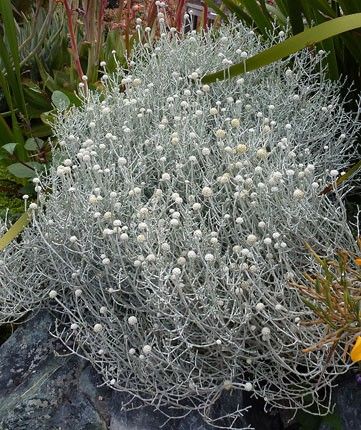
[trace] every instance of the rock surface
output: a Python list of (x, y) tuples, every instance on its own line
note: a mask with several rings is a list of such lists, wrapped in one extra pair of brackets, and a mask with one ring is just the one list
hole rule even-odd
[(356, 382), (355, 374), (350, 373), (340, 379), (338, 387), (334, 391), (334, 398), (336, 405), (335, 412), (339, 419), (330, 421), (333, 423), (325, 423), (321, 425), (320, 430), (361, 430), (361, 385)]
[[(49, 333), (53, 318), (47, 313), (40, 313), (16, 330), (12, 336), (0, 347), (0, 430), (157, 430), (165, 421), (164, 415), (149, 406), (126, 412), (120, 410), (120, 406), (126, 399), (125, 395), (100, 386), (101, 382), (97, 374), (85, 361), (74, 356), (59, 356), (53, 352), (64, 352), (59, 344)], [(197, 413), (192, 413), (183, 419), (168, 421), (163, 430), (209, 430), (214, 427), (208, 426)], [(225, 405), (232, 407), (240, 399), (239, 394), (219, 403), (217, 412), (224, 411)]]
[[(49, 333), (53, 318), (47, 313), (40, 313), (17, 329), (14, 333), (0, 348), (0, 430), (158, 430), (165, 421), (164, 415), (159, 411), (149, 406), (130, 411), (122, 411), (120, 405), (127, 400), (126, 395), (101, 386), (100, 378), (87, 362), (74, 356), (58, 355), (54, 352), (64, 353), (62, 347)], [(288, 423), (278, 414), (264, 414), (262, 402), (251, 398), (242, 397), (239, 393), (222, 397), (214, 409), (217, 415), (227, 412), (227, 407), (232, 410), (241, 400), (244, 405), (252, 405), (250, 411), (236, 424), (240, 427), (249, 425), (257, 430), (299, 430), (299, 425)], [(342, 425), (336, 430), (361, 430), (361, 386), (356, 383), (355, 375), (348, 375), (335, 391), (336, 406)], [(210, 430), (215, 428), (205, 423), (198, 413), (192, 413), (182, 419), (167, 421), (162, 430)], [(334, 426), (324, 423), (318, 430), (335, 430)]]

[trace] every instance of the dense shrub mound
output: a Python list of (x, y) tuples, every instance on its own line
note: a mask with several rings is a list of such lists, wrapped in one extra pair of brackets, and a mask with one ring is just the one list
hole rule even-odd
[(305, 247), (306, 242), (323, 255), (331, 256), (337, 247), (355, 248), (352, 235), (347, 225), (341, 189), (329, 196), (320, 194), (342, 172), (352, 155), (350, 148), (360, 124), (346, 113), (336, 85), (325, 80), (324, 74), (316, 71), (323, 55), (304, 52), (292, 58), (292, 70), (281, 62), (255, 72), (210, 86), (201, 84), (200, 78), (259, 51), (262, 47), (254, 33), (238, 24), (220, 29), (220, 34), (189, 34), (180, 39), (172, 28), (153, 50), (146, 45), (138, 49), (129, 71), (120, 70), (113, 76), (104, 75), (105, 94), (88, 93), (81, 108), (61, 112), (54, 131), (61, 145), (49, 175), (37, 180), (38, 202), (30, 206), (34, 216), (20, 243), (13, 243), (3, 254), (0, 269), (0, 316), (3, 321), (13, 320), (36, 308), (50, 308), (56, 317), (56, 334), (74, 353), (86, 357), (100, 372), (106, 384), (151, 402), (198, 410), (204, 415), (223, 390), (250, 390), (273, 406), (305, 408), (326, 398), (334, 376), (346, 370), (337, 350), (327, 364), (328, 348), (306, 354), (301, 350), (317, 342), (324, 333), (323, 327), (299, 325), (312, 316), (288, 281), (316, 268)]

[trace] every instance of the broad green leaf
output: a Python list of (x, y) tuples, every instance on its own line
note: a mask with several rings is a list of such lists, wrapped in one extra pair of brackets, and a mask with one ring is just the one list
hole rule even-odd
[(301, 0), (286, 0), (286, 4), (288, 9), (288, 13), (292, 29), (292, 31), (294, 35), (300, 33), (304, 30), (303, 17), (302, 13)]
[(245, 7), (248, 13), (257, 26), (260, 33), (267, 37), (267, 32), (272, 30), (272, 23), (269, 16), (264, 15), (263, 11), (259, 4), (256, 0), (237, 0), (237, 3)]
[(44, 143), (42, 139), (36, 138), (29, 138), (25, 143), (24, 148), (30, 151), (37, 151), (43, 147), (44, 145)]
[(263, 67), (288, 56), (300, 50), (318, 43), (329, 38), (354, 29), (361, 27), (361, 13), (339, 17), (306, 30), (301, 33), (259, 53), (245, 61), (234, 65), (227, 69), (207, 75), (202, 80), (203, 83), (210, 83), (219, 80), (223, 80), (229, 77), (232, 77)]
[(57, 90), (55, 91), (54, 91), (51, 98), (54, 105), (58, 110), (63, 110), (67, 109), (70, 105), (70, 100), (68, 96), (62, 92)]
[(17, 143), (8, 143), (4, 145), (0, 148), (2, 149), (9, 153), (9, 154), (13, 155), (16, 147), (19, 144)]
[(340, 4), (340, 6), (344, 13), (347, 14), (356, 13), (361, 11), (361, 5), (359, 0), (338, 0), (338, 1)]
[(285, 2), (287, 0), (276, 0), (277, 7), (280, 9), (281, 13), (285, 16), (287, 16), (288, 13), (287, 8)]
[(0, 239), (0, 251), (4, 250), (8, 244), (16, 238), (24, 229), (28, 223), (30, 219), (29, 213), (25, 212), (8, 230)]
[(333, 18), (337, 17), (337, 15), (330, 5), (328, 1), (326, 0), (314, 0), (314, 2), (309, 2), (309, 0), (301, 0), (303, 4), (303, 5), (308, 4), (311, 9), (313, 8), (321, 12), (327, 16), (331, 18), (332, 17)]
[(223, 4), (227, 7), (227, 9), (239, 19), (246, 23), (247, 25), (251, 27), (253, 23), (254, 20), (246, 13), (245, 12), (241, 6), (234, 2), (238, 0), (223, 0)]
[(227, 23), (229, 20), (227, 16), (217, 4), (214, 0), (205, 0), (208, 6), (216, 13)]
[(280, 8), (273, 6), (272, 5), (267, 3), (266, 7), (267, 7), (268, 12), (278, 25), (282, 28), (286, 27), (287, 23), (287, 16), (283, 15), (282, 10), (281, 12)]
[(31, 178), (37, 176), (37, 172), (41, 171), (43, 166), (39, 163), (35, 162), (29, 162), (27, 163), (15, 163), (8, 166), (8, 169), (10, 173), (19, 178)]
[(260, 0), (262, 1), (258, 1), (264, 15), (266, 17), (268, 21), (272, 22), (273, 20), (272, 16), (269, 12), (267, 5), (269, 4), (268, 1), (262, 0), (264, 1)]

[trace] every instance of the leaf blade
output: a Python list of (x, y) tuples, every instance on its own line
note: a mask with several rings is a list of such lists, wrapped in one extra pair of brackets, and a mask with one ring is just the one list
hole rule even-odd
[(22, 232), (29, 222), (30, 221), (30, 217), (28, 212), (25, 212), (9, 229), (0, 239), (0, 251), (2, 251)]
[(243, 62), (233, 65), (228, 69), (209, 74), (202, 78), (202, 83), (211, 83), (217, 80), (223, 80), (228, 77), (232, 77), (263, 67), (288, 56), (308, 46), (311, 46), (322, 41), (351, 30), (361, 27), (361, 13), (358, 13), (336, 18), (308, 29), (284, 41), (265, 50)]

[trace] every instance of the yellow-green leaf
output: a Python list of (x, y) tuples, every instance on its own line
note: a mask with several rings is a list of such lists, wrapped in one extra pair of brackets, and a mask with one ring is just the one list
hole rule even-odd
[(6, 246), (20, 234), (24, 229), (28, 223), (30, 219), (29, 214), (28, 212), (25, 212), (9, 229), (0, 239), (0, 251), (4, 250)]
[(223, 70), (204, 76), (202, 80), (203, 83), (210, 83), (219, 80), (223, 80), (229, 77), (233, 77), (265, 66), (290, 55), (309, 46), (312, 46), (324, 40), (351, 30), (361, 27), (361, 13), (357, 13), (351, 15), (343, 16), (320, 24), (304, 31), (251, 57), (246, 61), (233, 65), (228, 69)]

